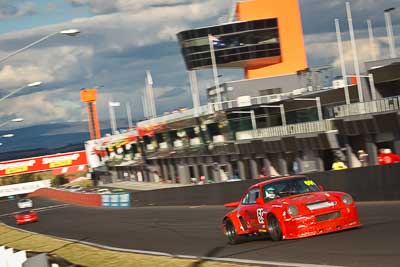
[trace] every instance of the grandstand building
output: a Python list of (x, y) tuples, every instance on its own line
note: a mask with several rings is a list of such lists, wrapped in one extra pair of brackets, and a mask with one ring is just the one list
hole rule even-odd
[[(376, 61), (364, 62), (365, 70), (359, 92), (355, 79), (339, 79), (330, 84), (325, 83), (318, 77), (326, 68), (309, 68), (306, 59), (298, 0), (272, 1), (255, 0), (236, 3), (236, 21), (226, 24), (183, 31), (177, 35), (187, 69), (191, 71), (207, 68), (242, 68), (245, 74), (245, 80), (227, 82), (208, 89), (208, 105), (139, 122), (135, 130), (125, 133), (87, 142), (88, 159), (94, 171), (106, 167), (112, 176), (104, 176), (103, 182), (132, 179), (143, 181), (165, 181), (185, 183), (202, 180), (220, 182), (236, 177), (242, 179), (330, 170), (334, 160), (344, 161), (348, 167), (360, 167), (361, 163), (357, 157), (359, 149), (367, 152), (369, 165), (378, 165), (377, 156), (379, 148), (388, 148), (400, 155), (400, 98), (398, 92), (400, 85), (400, 58), (383, 59)], [(349, 97), (347, 101), (343, 83), (348, 83)]]

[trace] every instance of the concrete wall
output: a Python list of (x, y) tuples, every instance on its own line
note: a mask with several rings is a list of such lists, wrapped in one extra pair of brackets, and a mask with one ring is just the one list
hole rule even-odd
[(224, 83), (225, 90), (229, 88), (227, 95), (229, 100), (233, 100), (240, 96), (251, 96), (255, 97), (261, 95), (260, 90), (281, 88), (283, 93), (290, 92), (294, 90), (299, 88), (306, 87), (306, 79), (302, 75), (292, 74), (288, 74), (288, 75), (272, 77), (255, 79), (249, 80), (242, 80)]
[[(400, 200), (400, 179), (399, 175), (400, 171), (400, 164), (392, 164), (388, 165), (373, 166), (336, 171), (318, 172), (306, 174), (320, 184), (324, 186), (326, 191), (342, 191), (350, 194), (358, 201), (367, 201)], [(246, 189), (251, 185), (264, 180), (252, 179), (242, 181), (201, 185), (157, 190), (133, 193), (132, 206), (160, 205), (221, 205), (225, 203), (239, 200)]]
[(73, 204), (81, 205), (86, 206), (95, 206), (99, 207), (102, 206), (101, 194), (87, 194), (83, 193), (71, 192), (60, 190), (48, 188), (44, 188), (42, 189), (36, 190), (36, 191), (30, 194), (29, 193), (29, 197), (35, 197), (35, 196), (51, 198), (54, 199)]

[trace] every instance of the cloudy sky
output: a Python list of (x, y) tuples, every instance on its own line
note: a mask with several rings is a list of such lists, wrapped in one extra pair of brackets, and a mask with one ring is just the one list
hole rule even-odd
[[(43, 86), (23, 89), (20, 93), (0, 103), (0, 123), (15, 117), (23, 117), (26, 121), (19, 127), (37, 124), (86, 120), (85, 106), (79, 101), (79, 90), (83, 88), (98, 87), (98, 107), (100, 120), (106, 120), (108, 116), (106, 103), (110, 100), (125, 102), (129, 101), (133, 107), (133, 112), (136, 119), (143, 116), (141, 98), (144, 87), (145, 70), (152, 70), (158, 114), (182, 106), (192, 106), (186, 69), (176, 41), (176, 33), (187, 29), (217, 24), (226, 21), (233, 1), (229, 0), (46, 0), (0, 0), (0, 58), (51, 33), (66, 29), (77, 28), (82, 33), (74, 37), (56, 35), (37, 45), (5, 61), (0, 64), (0, 97), (26, 84), (37, 81), (43, 81)], [(347, 26), (344, 0), (300, 0), (309, 66), (338, 65), (338, 57), (334, 27), (334, 18), (340, 18), (342, 31), (347, 31)], [(351, 0), (360, 60), (370, 60), (371, 52), (368, 42), (366, 19), (372, 19), (376, 39), (378, 44), (376, 53), (383, 57), (388, 57), (383, 10), (390, 7), (398, 7), (392, 14), (392, 19), (398, 47), (400, 47), (400, 4), (398, 0)], [(204, 96), (205, 88), (212, 85), (212, 71), (202, 71), (198, 73), (199, 84)], [(221, 71), (223, 81), (243, 78), (241, 70), (233, 71)], [(343, 34), (349, 72), (352, 70), (350, 47), (347, 34)], [(125, 117), (124, 109), (119, 108), (118, 117)]]

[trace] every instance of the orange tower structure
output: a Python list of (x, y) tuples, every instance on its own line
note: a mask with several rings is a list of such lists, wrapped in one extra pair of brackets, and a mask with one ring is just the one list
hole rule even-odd
[(93, 89), (81, 89), (80, 92), (81, 101), (87, 104), (88, 118), (89, 129), (90, 135), (90, 139), (98, 139), (101, 137), (99, 125), (97, 112), (96, 105), (96, 95), (97, 93), (95, 88), (91, 88)]
[(300, 10), (298, 0), (282, 0), (276, 1), (268, 0), (251, 0), (253, 1), (238, 2), (236, 8), (236, 13), (238, 21), (247, 21), (270, 18), (277, 18), (278, 23), (279, 35), (281, 50), (281, 62), (273, 65), (257, 67), (249, 67), (245, 68), (245, 73), (246, 79), (250, 79), (295, 73), (300, 70), (308, 68), (304, 44)]

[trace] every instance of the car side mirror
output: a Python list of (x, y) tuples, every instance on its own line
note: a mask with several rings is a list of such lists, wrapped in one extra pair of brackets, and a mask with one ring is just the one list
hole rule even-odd
[(256, 198), (256, 204), (262, 205), (263, 203), (264, 205), (264, 202), (262, 198), (261, 197), (257, 197), (259, 198)]
[(325, 191), (325, 190), (324, 186), (320, 185), (318, 185), (318, 186), (321, 191)]

